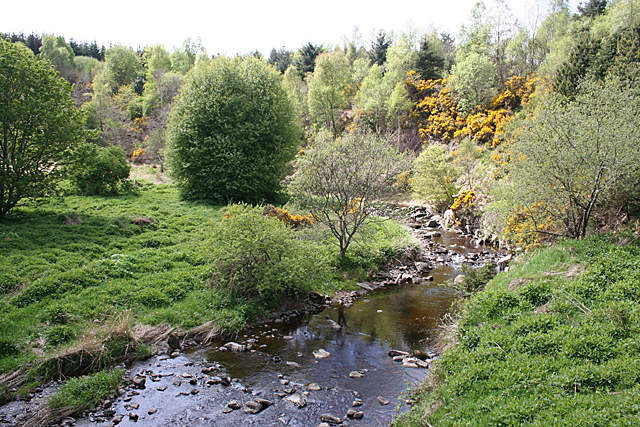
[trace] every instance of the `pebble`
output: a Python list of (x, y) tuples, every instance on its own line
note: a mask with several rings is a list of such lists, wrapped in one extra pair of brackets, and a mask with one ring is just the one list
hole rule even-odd
[(148, 414), (151, 415), (155, 414), (157, 411), (158, 410), (154, 408), (150, 408), (152, 409), (149, 409)]
[(313, 355), (316, 359), (320, 359), (327, 358), (331, 355), (330, 353), (323, 349), (321, 349), (313, 351)]
[(360, 372), (356, 371), (352, 371), (349, 375), (350, 378), (362, 378), (365, 376)]
[(382, 405), (386, 405), (390, 404), (390, 401), (381, 396), (378, 396), (377, 399), (381, 406)]

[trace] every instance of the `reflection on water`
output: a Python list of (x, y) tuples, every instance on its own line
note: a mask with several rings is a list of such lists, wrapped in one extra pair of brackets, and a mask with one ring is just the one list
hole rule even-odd
[[(287, 324), (269, 324), (251, 331), (241, 340), (255, 339), (254, 348), (257, 352), (241, 354), (211, 350), (205, 355), (211, 361), (218, 361), (232, 377), (238, 378), (248, 387), (260, 387), (266, 384), (265, 378), (273, 378), (275, 374), (283, 375), (300, 384), (317, 383), (322, 387), (351, 390), (358, 395), (383, 419), (390, 419), (394, 405), (381, 406), (375, 401), (383, 389), (388, 397), (399, 396), (406, 388), (407, 384), (415, 384), (424, 378), (426, 370), (404, 367), (387, 356), (388, 349), (430, 351), (429, 339), (434, 337), (438, 322), (449, 309), (455, 297), (453, 290), (440, 284), (457, 276), (458, 272), (453, 266), (441, 265), (427, 273), (435, 280), (421, 284), (406, 285), (377, 290), (356, 301), (351, 308), (335, 305), (318, 314), (310, 315)], [(465, 248), (468, 241), (456, 234), (443, 232), (437, 241), (456, 253), (481, 252), (486, 248)], [(326, 349), (332, 356), (319, 360), (314, 359), (313, 350)], [(349, 377), (349, 373), (357, 370), (365, 373), (364, 377), (356, 380)], [(339, 331), (332, 328), (333, 321), (343, 327)], [(295, 362), (293, 366), (285, 362)]]

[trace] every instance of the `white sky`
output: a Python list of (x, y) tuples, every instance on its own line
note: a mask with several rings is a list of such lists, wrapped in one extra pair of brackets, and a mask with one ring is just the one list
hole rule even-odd
[[(242, 54), (259, 50), (267, 57), (272, 48), (296, 50), (307, 42), (329, 46), (340, 44), (343, 36), (352, 37), (354, 27), (358, 27), (365, 46), (369, 49), (373, 31), (380, 29), (401, 31), (410, 26), (425, 30), (431, 26), (456, 36), (462, 24), (466, 23), (477, 0), (405, 0), (396, 2), (375, 0), (283, 0), (279, 1), (251, 0), (181, 0), (169, 2), (138, 0), (84, 1), (52, 0), (4, 1), (0, 8), (0, 32), (7, 33), (22, 32), (26, 35), (31, 33), (60, 35), (81, 42), (97, 41), (98, 45), (122, 44), (136, 48), (159, 43), (169, 50), (181, 45), (184, 39), (200, 37), (209, 54)], [(526, 5), (544, 0), (506, 0), (512, 11), (519, 20), (524, 20)], [(486, 0), (485, 4), (489, 6), (492, 0)], [(574, 6), (578, 0), (571, 0)]]

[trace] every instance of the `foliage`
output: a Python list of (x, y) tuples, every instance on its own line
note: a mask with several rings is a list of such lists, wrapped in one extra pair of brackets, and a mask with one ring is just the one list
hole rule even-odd
[(342, 51), (335, 51), (330, 53), (322, 53), (316, 59), (316, 64), (314, 73), (308, 77), (308, 98), (309, 114), (313, 123), (322, 124), (333, 133), (335, 139), (342, 131), (345, 124), (339, 122), (343, 112), (347, 107), (349, 98), (350, 68), (347, 58)]
[(73, 184), (82, 195), (114, 195), (123, 193), (130, 190), (130, 185), (128, 181), (130, 170), (130, 166), (127, 161), (123, 148), (114, 146), (100, 147), (91, 143), (84, 143), (75, 151), (75, 162), (70, 177)]
[(384, 66), (387, 60), (387, 52), (389, 48), (392, 44), (392, 40), (388, 37), (385, 31), (382, 28), (377, 34), (375, 40), (372, 41), (371, 48), (368, 53), (371, 63), (380, 66)]
[(462, 112), (471, 113), (474, 108), (486, 106), (492, 98), (495, 88), (494, 77), (496, 74), (495, 66), (486, 56), (476, 53), (471, 53), (462, 61), (456, 63), (452, 69), (452, 75), (449, 79), (449, 83), (453, 90), (453, 94)]
[(64, 412), (64, 414), (74, 414), (90, 408), (100, 403), (104, 399), (108, 398), (115, 392), (122, 381), (124, 373), (124, 369), (117, 369), (109, 372), (105, 371), (90, 375), (85, 378), (81, 377), (73, 378), (66, 381), (60, 389), (49, 399), (49, 407), (54, 411)]
[(105, 66), (104, 70), (106, 79), (112, 92), (115, 93), (123, 86), (132, 85), (143, 72), (142, 64), (139, 55), (130, 48), (120, 45), (115, 45), (106, 51), (105, 60)]
[(310, 41), (307, 44), (303, 46), (294, 54), (293, 63), (301, 77), (304, 79), (309, 73), (313, 73), (315, 69), (315, 62), (317, 57), (325, 51), (322, 45), (313, 45)]
[(49, 64), (38, 59), (27, 49), (3, 40), (0, 45), (0, 127), (2, 135), (0, 145), (0, 220), (24, 198), (38, 198), (54, 194), (58, 183), (65, 174), (64, 168), (68, 162), (71, 151), (77, 146), (84, 136), (81, 126), (81, 115), (74, 105), (71, 96), (71, 86), (59, 77)]
[(638, 113), (637, 88), (622, 85), (614, 80), (603, 84), (594, 84), (584, 87), (584, 91), (571, 102), (550, 94), (539, 102), (533, 115), (517, 124), (517, 139), (510, 147), (512, 161), (508, 164), (511, 186), (504, 194), (517, 206), (531, 206), (541, 203), (535, 211), (530, 211), (532, 221), (536, 223), (551, 222), (563, 222), (565, 229), (564, 234), (582, 239), (586, 234), (590, 219), (600, 200), (620, 188), (631, 185), (637, 178), (638, 153), (637, 148), (638, 128), (630, 125)]
[(64, 37), (60, 36), (56, 37), (52, 35), (42, 35), (42, 45), (40, 48), (40, 58), (47, 60), (55, 67), (56, 71), (60, 72), (61, 76), (70, 81), (72, 80), (71, 77), (74, 67), (74, 53), (71, 47), (65, 41)]
[(415, 197), (426, 200), (434, 204), (437, 210), (443, 210), (449, 207), (452, 202), (454, 196), (458, 191), (456, 184), (458, 177), (458, 173), (457, 169), (454, 165), (452, 156), (447, 152), (446, 148), (440, 145), (434, 144), (424, 148), (417, 159), (415, 160), (413, 174), (412, 187)]
[(268, 61), (269, 64), (274, 66), (280, 73), (284, 74), (287, 69), (293, 64), (291, 52), (284, 49), (284, 48), (277, 50), (273, 48), (270, 53)]
[(431, 424), (441, 426), (473, 425), (477, 426), (634, 425), (639, 415), (640, 393), (638, 343), (639, 336), (638, 279), (640, 274), (639, 251), (635, 246), (614, 246), (601, 237), (570, 241), (538, 251), (513, 264), (508, 273), (500, 274), (467, 301), (463, 315), (457, 323), (457, 345), (445, 352), (432, 371), (433, 381), (419, 390), (419, 402), (409, 416), (396, 422), (395, 426)]
[(349, 245), (357, 231), (370, 217), (374, 209), (376, 201), (393, 193), (397, 176), (408, 169), (408, 163), (406, 157), (398, 153), (387, 139), (371, 134), (356, 132), (344, 135), (335, 141), (323, 135), (318, 135), (298, 160), (297, 170), (289, 189), (298, 202), (313, 215), (314, 220), (327, 226), (339, 244), (339, 258), (344, 259)]
[(294, 229), (308, 227), (313, 225), (313, 218), (311, 214), (306, 216), (298, 214), (293, 215), (286, 209), (278, 208), (272, 205), (266, 205), (264, 209), (264, 215), (269, 217), (273, 217), (278, 219)]
[(420, 48), (417, 55), (415, 70), (422, 80), (434, 80), (444, 77), (442, 76), (445, 63), (444, 58), (439, 53), (435, 52), (432, 46), (431, 46), (427, 37), (423, 37), (420, 42)]
[(427, 80), (416, 79), (412, 74), (406, 83), (408, 90), (412, 97), (416, 102), (411, 115), (417, 120), (419, 134), (423, 141), (436, 141), (449, 142), (453, 139), (455, 134), (465, 124), (459, 113), (457, 103), (450, 94), (450, 90), (447, 79)]
[(253, 299), (258, 298), (271, 302), (277, 302), (281, 297), (301, 294), (322, 285), (328, 278), (327, 260), (321, 248), (307, 240), (301, 239), (297, 232), (275, 217), (263, 215), (264, 208), (238, 204), (229, 206), (225, 211), (223, 220), (215, 227), (212, 254), (213, 269), (211, 282), (214, 288), (236, 297)]
[(461, 274), (464, 276), (461, 282), (453, 281), (452, 286), (463, 296), (467, 297), (472, 295), (477, 292), (482, 290), (485, 285), (497, 274), (496, 264), (487, 264), (474, 270), (474, 269), (464, 263), (461, 267)]
[(261, 60), (251, 57), (244, 59), (219, 57), (197, 68), (187, 77), (179, 98), (173, 109), (168, 127), (171, 172), (181, 190), (181, 194), (188, 199), (209, 199), (219, 203), (231, 201), (243, 201), (255, 203), (275, 200), (289, 162), (294, 156), (299, 134), (293, 115), (293, 107), (283, 87), (280, 74)]

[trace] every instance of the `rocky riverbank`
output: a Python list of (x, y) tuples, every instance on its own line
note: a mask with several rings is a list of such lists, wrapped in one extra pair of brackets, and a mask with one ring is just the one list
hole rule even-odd
[[(406, 222), (420, 242), (421, 251), (391, 261), (384, 270), (359, 283), (360, 290), (341, 293), (333, 298), (316, 294), (310, 296), (306, 306), (292, 304), (286, 311), (269, 313), (236, 341), (217, 343), (205, 328), (190, 334), (166, 330), (158, 348), (163, 352), (146, 362), (139, 362), (130, 367), (125, 385), (113, 397), (84, 413), (80, 419), (66, 418), (61, 425), (82, 427), (126, 425), (147, 426), (285, 425), (298, 426), (369, 424), (388, 424), (392, 406), (406, 385), (395, 389), (389, 384), (398, 374), (419, 380), (435, 355), (417, 351), (388, 350), (378, 344), (370, 350), (358, 349), (363, 355), (355, 357), (349, 340), (372, 334), (356, 328), (352, 320), (341, 320), (341, 309), (355, 317), (372, 298), (368, 293), (379, 288), (398, 289), (422, 283), (442, 282), (442, 271), (455, 271), (455, 266), (464, 263), (475, 265), (498, 261), (502, 255), (484, 247), (467, 247), (470, 241), (459, 233), (448, 230), (438, 221), (438, 217), (417, 206), (409, 211)], [(0, 425), (19, 425), (35, 407), (35, 402), (44, 402), (59, 384), (53, 383), (33, 395), (31, 402), (14, 402), (0, 409)], [(369, 315), (384, 317), (389, 309), (382, 306)], [(333, 305), (331, 309), (309, 319), (310, 314)], [(381, 321), (370, 318), (364, 322), (376, 324)], [(256, 370), (256, 376), (247, 372)]]

